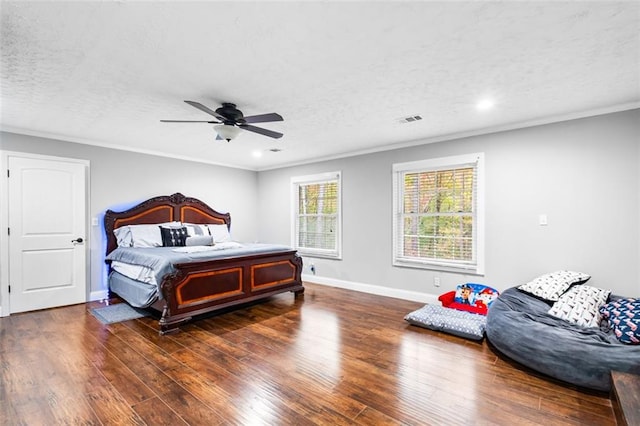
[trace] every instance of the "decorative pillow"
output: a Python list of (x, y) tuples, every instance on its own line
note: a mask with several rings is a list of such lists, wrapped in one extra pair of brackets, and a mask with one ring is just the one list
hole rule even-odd
[(162, 245), (165, 247), (170, 247), (185, 246), (187, 237), (188, 236), (186, 227), (176, 228), (164, 227), (160, 227), (161, 236), (162, 240)]
[(183, 223), (183, 224), (187, 229), (188, 235), (191, 236), (201, 236), (205, 235), (206, 236), (210, 235), (208, 228), (206, 224), (201, 224)]
[(186, 239), (185, 245), (188, 246), (210, 246), (214, 245), (213, 241), (213, 237), (209, 235), (197, 235), (193, 236), (188, 236)]
[(600, 308), (600, 313), (608, 322), (614, 333), (620, 342), (628, 344), (640, 344), (640, 299), (630, 298), (625, 298), (611, 301)]
[(427, 305), (406, 315), (404, 319), (411, 324), (437, 331), (440, 331), (466, 338), (474, 340), (480, 340), (484, 337), (484, 333), (486, 324), (486, 317), (484, 316), (436, 305)]
[(227, 225), (223, 224), (206, 225), (210, 233), (213, 238), (214, 243), (218, 243), (227, 242), (231, 241), (231, 237)]
[(531, 281), (518, 287), (518, 289), (544, 300), (554, 302), (574, 284), (580, 284), (584, 283), (590, 279), (590, 275), (580, 272), (562, 270), (542, 275)]
[(467, 284), (458, 285), (455, 294), (453, 302), (446, 306), (456, 309), (462, 310), (479, 314), (486, 315), (490, 306), (497, 297), (498, 297), (499, 293), (496, 289), (482, 284), (466, 283)]
[(578, 285), (571, 288), (564, 294), (559, 299), (551, 308), (547, 313), (570, 322), (579, 326), (588, 327), (598, 327), (601, 319), (599, 310), (606, 302), (610, 294), (610, 290), (606, 290), (586, 285)]

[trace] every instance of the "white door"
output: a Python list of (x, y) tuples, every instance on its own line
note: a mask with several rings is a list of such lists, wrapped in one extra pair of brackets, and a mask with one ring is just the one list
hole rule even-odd
[(86, 173), (87, 163), (79, 161), (53, 158), (8, 156), (9, 175), (8, 180), (9, 268), (9, 311), (15, 313), (85, 302), (87, 298), (86, 283)]

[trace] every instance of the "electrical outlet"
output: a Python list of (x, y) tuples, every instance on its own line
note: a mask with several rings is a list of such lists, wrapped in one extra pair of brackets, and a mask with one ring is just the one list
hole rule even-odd
[(438, 276), (434, 277), (434, 279), (433, 283), (434, 287), (440, 287), (440, 277), (436, 277)]

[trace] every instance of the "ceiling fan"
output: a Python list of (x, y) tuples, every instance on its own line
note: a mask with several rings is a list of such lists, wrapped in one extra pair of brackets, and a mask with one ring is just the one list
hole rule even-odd
[(239, 135), (240, 130), (246, 130), (276, 139), (281, 138), (284, 134), (252, 125), (250, 124), (257, 123), (283, 121), (283, 117), (276, 113), (271, 113), (249, 116), (245, 117), (241, 111), (232, 103), (224, 103), (214, 111), (198, 102), (185, 100), (186, 103), (215, 117), (218, 121), (169, 120), (159, 120), (162, 122), (187, 123), (206, 123), (217, 124), (214, 128), (218, 134), (216, 139), (220, 140), (224, 139), (230, 141)]

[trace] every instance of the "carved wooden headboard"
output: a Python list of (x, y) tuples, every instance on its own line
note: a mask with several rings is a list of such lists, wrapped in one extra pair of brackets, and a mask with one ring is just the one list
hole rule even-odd
[(104, 219), (104, 223), (107, 239), (106, 255), (117, 248), (117, 242), (113, 230), (126, 225), (151, 224), (175, 221), (198, 224), (226, 224), (230, 230), (231, 219), (229, 213), (219, 213), (198, 199), (187, 197), (180, 193), (176, 193), (169, 196), (160, 196), (149, 199), (123, 212), (117, 212), (107, 209)]

